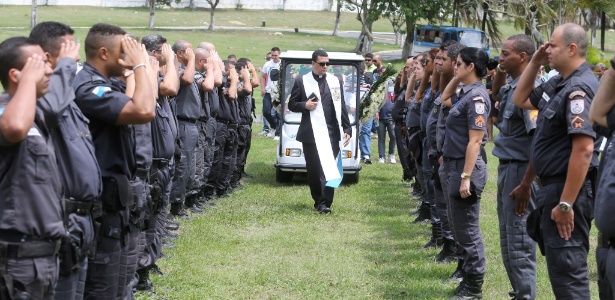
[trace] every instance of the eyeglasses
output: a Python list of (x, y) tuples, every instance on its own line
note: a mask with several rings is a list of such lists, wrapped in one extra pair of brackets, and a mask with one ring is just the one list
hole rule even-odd
[(328, 66), (331, 64), (328, 62), (318, 62), (316, 63), (322, 67)]

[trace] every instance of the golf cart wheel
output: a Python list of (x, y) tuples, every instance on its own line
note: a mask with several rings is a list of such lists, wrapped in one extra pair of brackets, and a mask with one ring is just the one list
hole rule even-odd
[(294, 174), (290, 172), (286, 172), (281, 170), (280, 168), (276, 168), (276, 181), (280, 183), (289, 183), (292, 181), (293, 177)]
[(344, 174), (344, 175), (343, 179), (345, 183), (350, 184), (357, 184), (359, 181), (359, 171), (356, 172), (352, 174)]

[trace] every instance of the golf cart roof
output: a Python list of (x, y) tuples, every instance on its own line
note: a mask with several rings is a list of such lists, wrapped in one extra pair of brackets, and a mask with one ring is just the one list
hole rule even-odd
[[(327, 52), (328, 56), (331, 61), (353, 61), (360, 62), (364, 61), (364, 57), (360, 55), (354, 53), (338, 52)], [(281, 53), (280, 58), (282, 59), (286, 59), (311, 60), (313, 51), (303, 51), (289, 50)]]

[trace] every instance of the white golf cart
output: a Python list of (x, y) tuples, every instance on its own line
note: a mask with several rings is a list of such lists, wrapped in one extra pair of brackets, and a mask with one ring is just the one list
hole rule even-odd
[[(295, 172), (306, 172), (305, 160), (302, 147), (302, 143), (297, 141), (296, 137), (302, 115), (298, 113), (291, 112), (285, 108), (297, 75), (298, 77), (311, 72), (312, 51), (286, 51), (281, 54), (280, 83), (280, 110), (282, 124), (276, 160), (276, 182), (291, 182)], [(359, 129), (357, 109), (362, 91), (359, 84), (360, 63), (364, 61), (363, 57), (354, 53), (328, 52), (330, 64), (329, 74), (341, 78), (344, 85), (344, 98), (352, 129), (352, 137), (349, 144), (341, 149), (343, 173), (343, 183), (359, 183), (359, 173), (361, 169), (358, 137)]]

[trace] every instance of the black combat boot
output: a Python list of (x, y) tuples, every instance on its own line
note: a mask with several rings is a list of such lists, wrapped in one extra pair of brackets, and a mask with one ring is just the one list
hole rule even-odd
[(422, 202), (422, 203), (417, 212), (418, 212), (418, 216), (417, 217), (413, 222), (415, 224), (423, 222), (427, 222), (431, 220), (431, 215), (429, 205), (427, 202)]
[(482, 287), (484, 279), (484, 275), (482, 274), (477, 275), (473, 274), (464, 274), (464, 277), (458, 288), (457, 287), (455, 296), (452, 297), (448, 300), (469, 300), (482, 299)]
[(195, 195), (186, 196), (185, 204), (186, 208), (190, 210), (193, 213), (203, 213), (204, 211), (196, 206), (196, 203), (198, 195), (197, 194), (193, 194)]
[(423, 249), (436, 248), (442, 247), (444, 245), (444, 241), (442, 235), (442, 230), (441, 223), (434, 223), (436, 224), (432, 224), (432, 235), (430, 241), (422, 247)]
[(443, 239), (443, 248), (438, 254), (436, 257), (436, 261), (437, 263), (441, 263), (443, 264), (452, 262), (456, 260), (457, 259), (456, 255), (457, 247), (455, 241), (451, 239)]
[(181, 203), (172, 203), (171, 206), (170, 211), (171, 217), (177, 218), (178, 217), (189, 217), (183, 208), (183, 204)]
[(141, 291), (150, 291), (153, 289), (153, 285), (150, 279), (149, 278), (149, 268), (145, 268), (141, 269), (138, 269), (136, 272), (138, 276), (138, 282), (135, 286), (136, 290)]
[(454, 272), (447, 278), (447, 281), (456, 281), (461, 283), (463, 280), (463, 274), (464, 274), (463, 270), (464, 260), (462, 260), (460, 259)]

